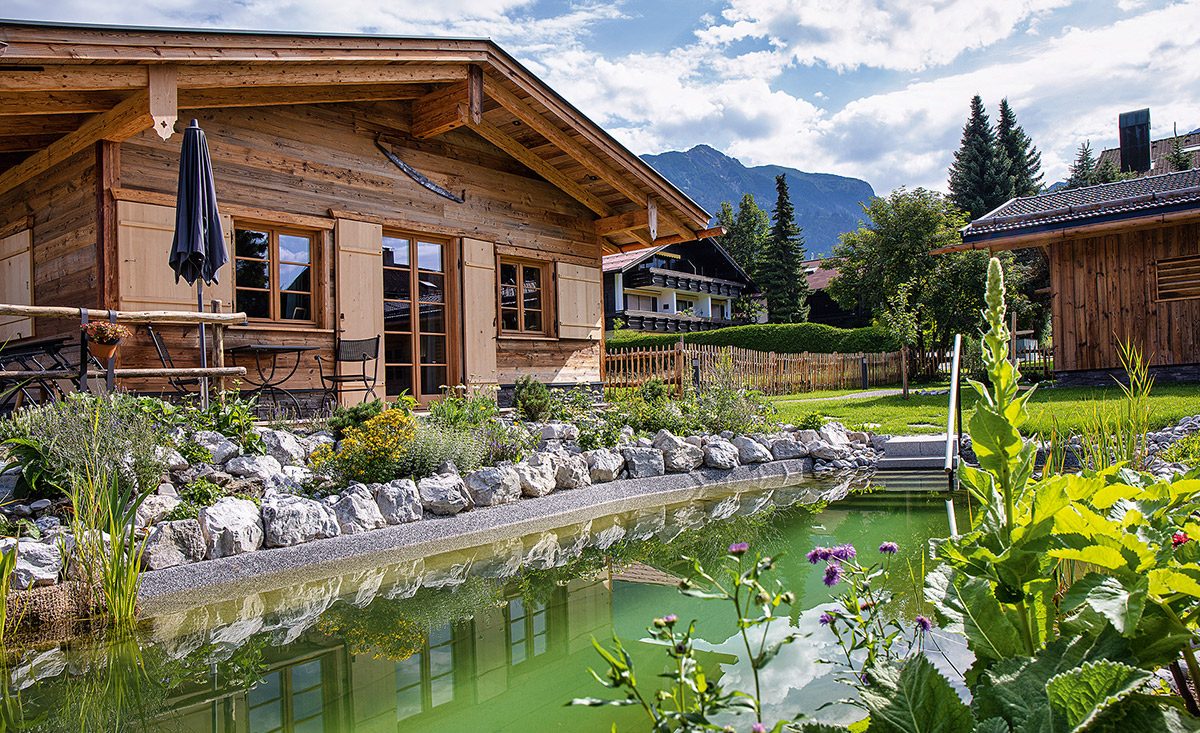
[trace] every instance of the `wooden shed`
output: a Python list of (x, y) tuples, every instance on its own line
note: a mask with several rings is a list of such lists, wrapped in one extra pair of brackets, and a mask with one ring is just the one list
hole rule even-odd
[(1200, 171), (1196, 169), (1014, 199), (964, 228), (962, 244), (940, 250), (1041, 248), (1050, 262), (1054, 370), (1060, 382), (1070, 384), (1111, 383), (1110, 374), (1122, 371), (1118, 344), (1126, 339), (1142, 348), (1159, 380), (1200, 380)]
[[(485, 40), (250, 33), (6, 23), (0, 23), (0, 302), (145, 310), (195, 310), (195, 291), (172, 277), (167, 261), (172, 235), (181, 131), (194, 117), (207, 134), (231, 262), (209, 294), (250, 317), (249, 325), (228, 329), (225, 346), (254, 343), (311, 345), (288, 388), (316, 390), (319, 386), (315, 353), (330, 356), (336, 338), (384, 337), (377, 365), (381, 393), (434, 398), (442, 386), (470, 381), (507, 385), (526, 374), (548, 383), (598, 382), (603, 331), (602, 254), (711, 237), (706, 212), (494, 44)], [(0, 323), (0, 339), (40, 338), (76, 328), (69, 321)], [(197, 361), (197, 329), (162, 327), (169, 351), (184, 366)], [(154, 366), (159, 361), (143, 328), (120, 353), (123, 366)]]

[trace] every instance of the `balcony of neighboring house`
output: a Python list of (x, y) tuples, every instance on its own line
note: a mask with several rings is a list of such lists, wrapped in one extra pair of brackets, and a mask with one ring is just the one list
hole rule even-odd
[(638, 288), (654, 288), (728, 297), (734, 299), (742, 295), (745, 287), (744, 283), (654, 266), (643, 266), (624, 274), (625, 287)]
[(624, 323), (623, 327), (630, 330), (655, 333), (681, 333), (707, 331), (731, 326), (744, 325), (744, 321), (721, 318), (713, 318), (683, 314), (668, 313), (631, 309), (625, 309), (607, 315), (606, 329), (612, 331), (615, 327), (615, 323), (618, 318)]

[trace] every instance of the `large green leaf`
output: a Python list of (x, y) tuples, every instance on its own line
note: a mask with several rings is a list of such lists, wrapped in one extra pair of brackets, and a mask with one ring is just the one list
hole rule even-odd
[(1056, 730), (1073, 731), (1083, 730), (1103, 711), (1134, 691), (1143, 683), (1153, 676), (1151, 672), (1117, 662), (1105, 661), (1087, 662), (1052, 679), (1046, 685), (1046, 693), (1053, 713)]
[(918, 654), (901, 661), (872, 668), (867, 673), (869, 684), (859, 690), (861, 701), (870, 714), (869, 733), (970, 733), (974, 728), (974, 721), (969, 710), (949, 683), (924, 655)]
[(1177, 567), (1175, 568), (1156, 568), (1151, 570), (1149, 574), (1149, 592), (1161, 598), (1177, 593), (1183, 593), (1200, 599), (1200, 568)]
[(1142, 576), (1126, 585), (1114, 577), (1093, 572), (1086, 575), (1071, 586), (1063, 596), (1059, 607), (1064, 611), (1069, 612), (1086, 603), (1111, 622), (1114, 628), (1123, 635), (1132, 636), (1141, 618), (1146, 604), (1149, 581), (1148, 577)]
[(1009, 462), (1017, 458), (1023, 444), (1018, 430), (993, 407), (978, 404), (976, 411), (969, 421), (969, 430), (972, 440), (972, 446), (981, 469), (999, 475)]
[(975, 727), (975, 733), (1010, 733), (1011, 729), (1007, 722), (1000, 718), (991, 718), (981, 722)]
[(1137, 694), (1133, 694), (1122, 699), (1119, 704), (1106, 708), (1088, 729), (1089, 733), (1131, 733), (1143, 731), (1154, 731), (1164, 733), (1192, 733), (1200, 730), (1200, 720), (1173, 706), (1167, 705), (1179, 699)]
[(1020, 631), (996, 598), (989, 582), (981, 578), (969, 578), (944, 564), (928, 574), (926, 578), (925, 596), (934, 606), (942, 626), (950, 631), (961, 633), (967, 638), (970, 649), (983, 667), (991, 662), (1025, 654), (1025, 649)]
[(1139, 666), (1150, 668), (1164, 665), (1178, 658), (1184, 647), (1192, 638), (1192, 632), (1169, 615), (1156, 603), (1148, 603), (1140, 620), (1134, 636), (1130, 639), (1130, 646), (1137, 660)]

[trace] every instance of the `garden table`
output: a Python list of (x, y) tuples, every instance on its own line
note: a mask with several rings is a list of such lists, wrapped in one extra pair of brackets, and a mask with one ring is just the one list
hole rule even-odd
[[(247, 344), (226, 348), (225, 351), (232, 359), (234, 366), (238, 366), (238, 357), (253, 357), (257, 378), (252, 378), (248, 369), (246, 380), (249, 385), (255, 388), (254, 393), (260, 396), (265, 392), (271, 394), (278, 404), (277, 395), (282, 395), (291, 401), (298, 415), (300, 408), (299, 401), (293, 393), (282, 386), (293, 376), (298, 369), (304, 352), (315, 351), (319, 347), (273, 344)], [(294, 354), (295, 358), (290, 369), (280, 378), (279, 357)]]

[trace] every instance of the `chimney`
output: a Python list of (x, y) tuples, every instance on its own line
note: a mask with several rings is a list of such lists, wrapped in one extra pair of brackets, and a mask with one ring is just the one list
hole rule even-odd
[(1151, 167), (1150, 144), (1150, 110), (1148, 108), (1119, 114), (1119, 134), (1121, 169), (1122, 173), (1133, 171), (1141, 173), (1149, 171)]

